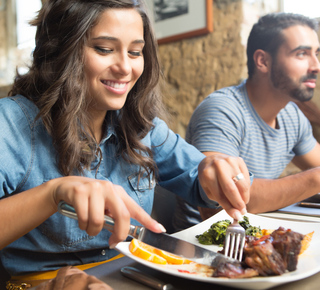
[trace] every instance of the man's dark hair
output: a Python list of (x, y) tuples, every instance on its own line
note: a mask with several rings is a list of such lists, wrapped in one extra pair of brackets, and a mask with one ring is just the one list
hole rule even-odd
[(258, 22), (254, 25), (250, 33), (247, 44), (247, 60), (248, 74), (250, 79), (254, 73), (255, 65), (253, 58), (254, 52), (259, 49), (263, 50), (269, 53), (273, 57), (275, 56), (284, 39), (282, 31), (287, 28), (292, 26), (299, 25), (307, 26), (316, 31), (317, 31), (318, 25), (317, 21), (302, 15), (290, 13), (270, 13), (260, 18)]

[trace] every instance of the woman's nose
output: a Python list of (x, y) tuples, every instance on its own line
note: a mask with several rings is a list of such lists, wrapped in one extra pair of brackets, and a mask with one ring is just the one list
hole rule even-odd
[(131, 64), (130, 59), (127, 54), (119, 54), (116, 59), (115, 63), (113, 67), (113, 70), (117, 73), (123, 75), (128, 75), (131, 71)]

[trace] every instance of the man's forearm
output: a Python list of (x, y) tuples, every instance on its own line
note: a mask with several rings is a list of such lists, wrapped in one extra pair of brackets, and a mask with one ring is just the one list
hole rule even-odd
[(246, 207), (249, 213), (260, 213), (279, 209), (300, 201), (313, 195), (320, 192), (320, 167), (312, 169), (278, 179), (254, 179), (250, 191), (250, 200)]

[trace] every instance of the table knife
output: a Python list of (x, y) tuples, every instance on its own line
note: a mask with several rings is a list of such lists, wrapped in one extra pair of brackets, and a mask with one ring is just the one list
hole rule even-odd
[(303, 207), (316, 208), (320, 208), (320, 203), (312, 202), (299, 202), (298, 205)]
[(121, 268), (121, 272), (124, 276), (129, 278), (146, 285), (154, 289), (161, 290), (172, 290), (175, 288), (170, 284), (166, 283), (139, 270), (133, 267), (126, 266), (126, 267)]
[[(208, 265), (215, 268), (221, 263), (237, 263), (239, 262), (226, 256), (222, 254), (209, 250), (205, 248), (177, 238), (169, 235), (165, 233), (155, 233), (142, 226), (138, 226), (130, 225), (130, 229), (128, 235), (156, 248), (163, 250), (188, 259), (196, 262), (202, 264)], [(73, 219), (77, 219), (77, 215), (74, 208), (70, 205), (61, 200), (58, 206), (58, 211), (62, 214)], [(104, 228), (112, 232), (113, 231), (114, 221), (111, 217), (105, 215), (105, 223)]]

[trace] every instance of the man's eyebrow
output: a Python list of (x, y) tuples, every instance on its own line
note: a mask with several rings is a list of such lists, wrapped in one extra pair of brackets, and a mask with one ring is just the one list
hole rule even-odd
[[(119, 39), (115, 37), (109, 36), (99, 36), (92, 39), (95, 40), (104, 40), (115, 41), (119, 41)], [(142, 39), (138, 39), (136, 40), (135, 40), (131, 43), (140, 43), (145, 44), (145, 41)]]
[(294, 49), (290, 51), (293, 52), (300, 50), (310, 50), (313, 48), (310, 46), (304, 46), (302, 45), (297, 47)]

